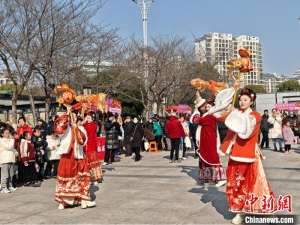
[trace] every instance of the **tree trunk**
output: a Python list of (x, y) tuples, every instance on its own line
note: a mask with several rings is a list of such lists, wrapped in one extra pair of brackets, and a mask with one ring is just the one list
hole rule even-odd
[(50, 107), (51, 101), (51, 97), (50, 96), (46, 96), (45, 101), (45, 121), (48, 122), (49, 120)]
[(158, 106), (157, 102), (153, 102), (152, 105), (152, 112), (155, 114), (159, 113), (158, 112)]
[(17, 122), (17, 107), (18, 95), (16, 90), (14, 90), (12, 94), (12, 109), (11, 107), (12, 111), (12, 121), (15, 125)]
[(157, 113), (160, 117), (161, 116), (163, 115), (163, 111), (161, 102), (160, 100), (157, 104)]
[(36, 110), (34, 100), (34, 98), (31, 92), (31, 90), (29, 90), (29, 97), (31, 108), (33, 119), (33, 123), (35, 127), (37, 121), (35, 120), (37, 120), (36, 115)]

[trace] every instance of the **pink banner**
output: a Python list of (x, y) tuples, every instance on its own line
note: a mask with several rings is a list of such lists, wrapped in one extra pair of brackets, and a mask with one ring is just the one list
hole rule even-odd
[(180, 113), (191, 113), (192, 112), (192, 108), (190, 106), (186, 105), (178, 105), (177, 108), (177, 112)]
[(275, 105), (275, 108), (278, 110), (290, 110), (288, 111), (300, 110), (300, 106), (299, 103), (279, 103)]
[(108, 111), (115, 114), (115, 113), (117, 114), (121, 114), (122, 111), (121, 102), (120, 102), (117, 100), (110, 98), (109, 97), (106, 101), (106, 103), (108, 107)]
[(176, 111), (177, 113), (190, 114), (192, 113), (192, 108), (188, 105), (180, 104), (182, 105), (171, 105), (166, 107), (166, 110), (169, 111)]

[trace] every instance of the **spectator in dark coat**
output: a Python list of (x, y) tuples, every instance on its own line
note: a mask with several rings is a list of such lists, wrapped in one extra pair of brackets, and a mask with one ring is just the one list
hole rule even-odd
[(151, 130), (146, 127), (144, 127), (144, 133), (145, 137), (147, 140), (147, 141), (151, 142), (149, 141), (154, 141), (155, 139), (155, 137), (152, 131), (153, 130)]
[(47, 164), (47, 157), (46, 155), (47, 143), (43, 136), (42, 135), (42, 129), (40, 126), (36, 126), (33, 131), (33, 134), (31, 138), (31, 143), (32, 143), (35, 150), (35, 160), (39, 167), (38, 174), (38, 179), (39, 181), (43, 181), (45, 174), (46, 176), (45, 172)]
[(154, 124), (153, 123), (153, 119), (151, 118), (145, 123), (147, 124), (145, 124), (147, 129), (151, 130), (151, 132), (153, 132), (153, 128)]
[(115, 152), (119, 149), (120, 145), (119, 139), (118, 138), (121, 133), (120, 126), (120, 124), (119, 124), (114, 116), (110, 116), (108, 120), (105, 124), (106, 140), (106, 145), (105, 160), (105, 164), (111, 163), (114, 162), (114, 158)]
[(46, 136), (48, 135), (47, 131), (48, 133), (47, 128), (47, 123), (43, 120), (40, 118), (37, 120), (37, 125), (35, 126), (39, 127), (41, 133), (41, 137), (45, 140), (46, 140)]
[(185, 135), (183, 128), (181, 124), (181, 123), (176, 116), (176, 113), (171, 113), (171, 115), (168, 119), (166, 123), (165, 130), (167, 135), (171, 140), (171, 146), (170, 159), (170, 163), (174, 162), (174, 150), (175, 152), (175, 161), (178, 162), (179, 155), (179, 151), (180, 141)]
[(161, 122), (162, 132), (163, 130), (163, 136), (162, 138), (164, 150), (165, 150), (167, 151), (169, 146), (168, 145), (167, 139), (166, 135), (165, 130), (166, 119), (163, 119), (159, 122)]
[(198, 158), (198, 146), (197, 144), (196, 133), (198, 125), (196, 124), (190, 123), (189, 126), (190, 133), (192, 140), (192, 144), (193, 142), (192, 146), (194, 150), (194, 158)]
[(124, 133), (124, 137), (123, 144), (126, 150), (125, 156), (131, 156), (132, 154), (132, 148), (130, 139), (132, 136), (134, 129), (134, 124), (131, 119), (132, 118), (128, 116), (125, 120), (123, 125)]
[(52, 135), (53, 133), (54, 122), (57, 117), (58, 116), (50, 116), (48, 122), (47, 122), (45, 127), (46, 131), (47, 136), (48, 135)]
[(142, 140), (144, 136), (144, 130), (141, 123), (140, 124), (137, 118), (134, 118), (133, 122), (134, 124), (134, 129), (131, 138), (130, 138), (132, 150), (135, 154), (135, 161), (139, 161), (141, 158), (140, 152), (142, 143)]
[(269, 149), (269, 136), (268, 138), (269, 131), (271, 124), (268, 122), (269, 116), (268, 110), (264, 110), (264, 113), (262, 117), (261, 124), (261, 128), (262, 138), (260, 146), (262, 148), (263, 148), (265, 144), (267, 149), (268, 147)]
[(218, 130), (220, 137), (220, 142), (222, 143), (224, 139), (226, 136), (228, 129), (225, 124), (226, 123), (220, 122), (217, 123), (218, 129)]

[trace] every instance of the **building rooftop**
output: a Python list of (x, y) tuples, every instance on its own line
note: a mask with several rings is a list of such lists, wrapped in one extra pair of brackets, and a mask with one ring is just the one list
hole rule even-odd
[(288, 79), (289, 77), (279, 74), (273, 73), (264, 73), (261, 75), (261, 79), (275, 79), (277, 80)]
[(198, 42), (207, 38), (211, 38), (217, 36), (221, 38), (232, 38), (242, 40), (254, 41), (259, 42), (260, 40), (258, 36), (250, 35), (244, 35), (246, 34), (240, 35), (235, 35), (230, 33), (216, 32), (209, 32), (200, 37), (195, 39), (195, 42)]
[(300, 76), (300, 68), (291, 76), (295, 77), (293, 76), (297, 77), (295, 76)]

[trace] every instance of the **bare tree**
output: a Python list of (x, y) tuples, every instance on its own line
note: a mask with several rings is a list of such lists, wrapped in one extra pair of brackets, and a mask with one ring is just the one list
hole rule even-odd
[(12, 100), (12, 110), (15, 119), (16, 117), (16, 108), (18, 96), (23, 92), (33, 74), (39, 78), (45, 93), (46, 99), (46, 115), (49, 111), (50, 98), (52, 89), (50, 84), (59, 82), (64, 79), (69, 78), (76, 72), (80, 70), (85, 59), (85, 53), (89, 52), (90, 25), (91, 18), (102, 5), (103, 1), (91, 0), (64, 0), (60, 1), (50, 0), (19, 0), (3, 1), (0, 1), (1, 16), (0, 33), (0, 58), (8, 73), (14, 85)]
[(175, 92), (180, 90), (177, 89), (182, 82), (188, 82), (182, 78), (186, 77), (188, 71), (187, 68), (193, 58), (192, 50), (182, 38), (174, 37), (169, 39), (157, 38), (152, 40), (152, 45), (147, 50), (149, 74), (147, 80), (148, 84), (145, 86), (144, 67), (144, 62), (143, 51), (145, 51), (140, 43), (136, 41), (132, 41), (132, 53), (129, 55), (127, 64), (130, 71), (134, 71), (136, 74), (136, 80), (139, 81), (138, 86), (141, 92), (140, 95), (142, 97), (144, 104), (148, 103), (154, 107), (151, 110), (156, 113), (161, 110), (161, 104), (164, 98), (168, 99), (170, 101)]
[[(2, 11), (3, 18), (0, 27), (0, 58), (7, 71), (9, 77), (13, 83), (12, 106), (13, 119), (16, 120), (17, 104), (18, 97), (23, 91), (33, 73), (35, 63), (36, 63), (41, 53), (41, 48), (35, 38), (38, 33), (38, 24), (33, 13), (33, 6), (39, 1), (31, 0), (13, 0), (9, 1), (1, 1), (0, 4)], [(43, 10), (37, 16), (43, 16)]]
[(91, 36), (90, 26), (91, 28), (90, 20), (93, 16), (100, 6), (93, 0), (84, 1), (66, 0), (60, 2), (52, 0), (43, 0), (43, 6), (41, 10), (45, 10), (45, 16), (42, 18), (37, 18), (39, 29), (38, 40), (41, 45), (43, 50), (38, 62), (35, 66), (35, 70), (37, 71), (43, 87), (46, 99), (45, 104), (46, 120), (49, 118), (48, 114), (50, 110), (51, 96), (53, 89), (52, 84), (59, 83), (63, 80), (67, 79), (72, 82), (71, 77), (80, 74), (79, 72), (87, 57), (90, 50), (89, 43)]

